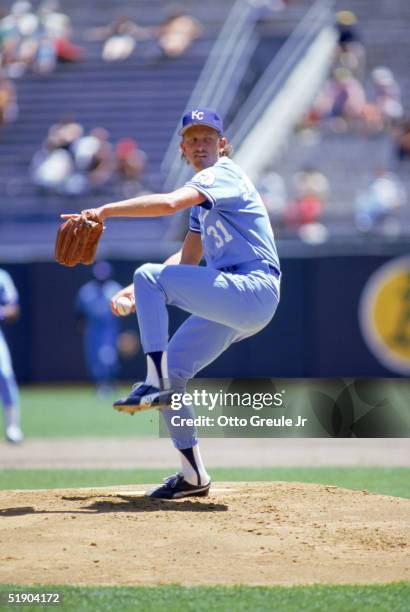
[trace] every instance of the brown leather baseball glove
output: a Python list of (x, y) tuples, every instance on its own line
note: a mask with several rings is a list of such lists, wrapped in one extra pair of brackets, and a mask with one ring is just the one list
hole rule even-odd
[(72, 267), (80, 263), (88, 265), (94, 262), (99, 241), (104, 227), (98, 216), (89, 211), (70, 218), (61, 225), (57, 234), (55, 248), (55, 258), (60, 264)]

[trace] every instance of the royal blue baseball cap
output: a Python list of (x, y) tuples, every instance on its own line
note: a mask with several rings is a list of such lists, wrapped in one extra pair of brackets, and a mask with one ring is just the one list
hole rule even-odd
[(214, 110), (206, 108), (197, 108), (184, 114), (182, 121), (182, 126), (179, 134), (183, 135), (188, 128), (194, 125), (204, 125), (212, 128), (216, 130), (219, 136), (223, 137), (223, 121), (219, 114)]

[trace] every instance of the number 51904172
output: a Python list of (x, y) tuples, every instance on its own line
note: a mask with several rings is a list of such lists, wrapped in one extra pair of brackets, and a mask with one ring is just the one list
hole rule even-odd
[(59, 593), (31, 593), (18, 592), (14, 593), (8, 593), (7, 598), (7, 603), (12, 604), (40, 603), (41, 604), (56, 604), (61, 603), (61, 598)]

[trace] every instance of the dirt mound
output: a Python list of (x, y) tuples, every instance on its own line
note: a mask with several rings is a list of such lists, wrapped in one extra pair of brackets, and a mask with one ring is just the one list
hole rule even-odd
[(155, 501), (142, 496), (141, 487), (116, 487), (100, 489), (17, 491), (0, 491), (0, 558), (2, 583), (100, 585), (154, 585), (168, 583), (180, 583), (186, 585), (214, 584), (283, 585), (314, 583), (370, 583), (410, 580), (410, 500), (377, 495), (330, 486), (270, 482), (266, 483), (217, 483), (208, 498), (194, 498), (170, 502)]

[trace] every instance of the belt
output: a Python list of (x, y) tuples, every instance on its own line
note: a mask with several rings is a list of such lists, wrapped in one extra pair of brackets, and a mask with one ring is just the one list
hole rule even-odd
[[(279, 279), (281, 275), (280, 271), (277, 267), (272, 264), (262, 260), (260, 260), (260, 263), (263, 263), (267, 265), (271, 274), (275, 277)], [(243, 264), (239, 264), (225, 267), (219, 268), (220, 271), (230, 273), (234, 273), (238, 271), (246, 262), (241, 263)], [(257, 263), (256, 261), (255, 264)]]

